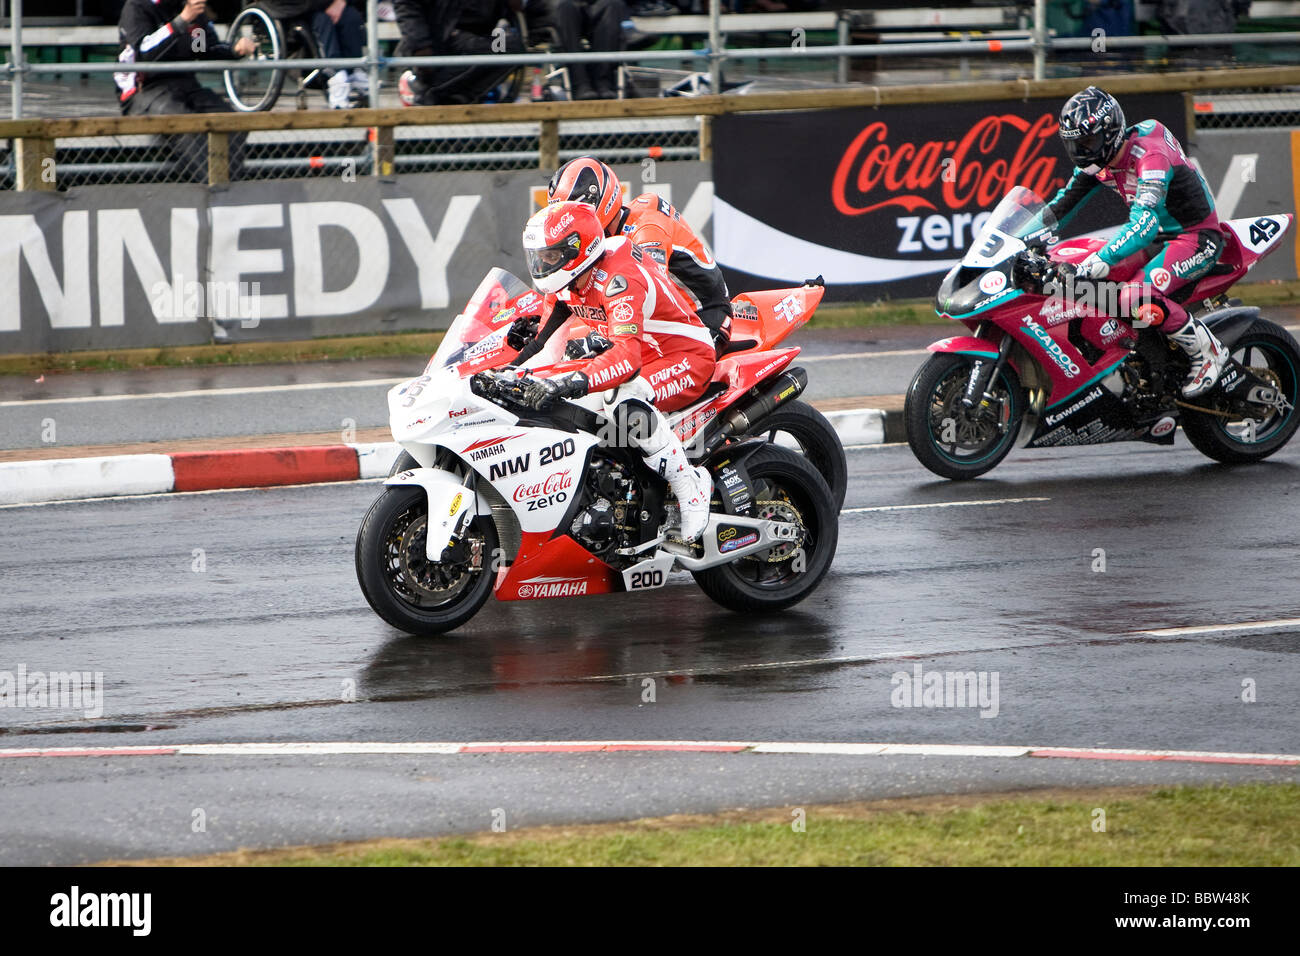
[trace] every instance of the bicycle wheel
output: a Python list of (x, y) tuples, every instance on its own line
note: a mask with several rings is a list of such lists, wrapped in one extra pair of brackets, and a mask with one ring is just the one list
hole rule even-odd
[[(233, 107), (242, 112), (269, 110), (277, 100), (284, 82), (285, 70), (226, 70), (223, 75), (226, 92)], [(285, 57), (284, 38), (277, 22), (265, 11), (256, 6), (243, 9), (233, 20), (227, 35), (227, 42), (233, 45), (240, 37), (249, 37), (257, 45), (257, 51), (248, 58), (259, 61), (282, 61)]]

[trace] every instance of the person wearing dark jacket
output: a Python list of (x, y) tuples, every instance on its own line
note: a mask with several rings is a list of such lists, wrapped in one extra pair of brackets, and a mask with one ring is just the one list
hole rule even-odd
[[(495, 33), (500, 20), (514, 21), (506, 0), (394, 0), (394, 9), (402, 39), (398, 53), (403, 56), (478, 55), (494, 53), (522, 53), (523, 46), (517, 31), (509, 28)], [(462, 104), (475, 102), (512, 71), (512, 67), (479, 66), (475, 67), (421, 67), (403, 75), (400, 85), (403, 102), (410, 105)]]
[[(302, 20), (309, 26), (316, 40), (321, 58), (329, 59), (362, 57), (364, 34), (363, 14), (344, 0), (259, 0), (259, 5), (278, 21)], [(347, 108), (354, 98), (360, 99), (366, 96), (369, 88), (368, 77), (363, 69), (355, 68), (350, 71), (330, 69), (323, 71), (328, 81), (327, 92), (330, 108)]]
[[(253, 53), (256, 46), (250, 38), (241, 38), (233, 45), (221, 42), (207, 14), (205, 0), (126, 0), (118, 25), (123, 49), (118, 59), (129, 68), (115, 74), (121, 110), (126, 115), (176, 114), (232, 111), (224, 99), (200, 83), (194, 72), (135, 72), (128, 67), (135, 62), (179, 62), (196, 60), (233, 59)], [(174, 179), (203, 183), (207, 178), (207, 148), (205, 134), (176, 134), (169, 137)], [(229, 168), (232, 180), (242, 171), (243, 134), (230, 135)]]
[[(550, 29), (555, 33), (555, 52), (583, 52), (581, 41), (585, 36), (593, 53), (624, 50), (623, 22), (631, 17), (624, 0), (523, 0), (523, 11), (530, 33)], [(570, 77), (572, 96), (578, 100), (616, 98), (616, 63), (571, 63), (567, 65)]]

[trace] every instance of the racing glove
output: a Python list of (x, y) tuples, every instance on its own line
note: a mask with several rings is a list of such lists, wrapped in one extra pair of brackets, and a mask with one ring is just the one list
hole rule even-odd
[(540, 321), (540, 315), (531, 315), (518, 318), (511, 325), (506, 337), (506, 341), (509, 346), (517, 351), (522, 350), (537, 334)]
[(549, 378), (530, 378), (522, 383), (524, 403), (537, 410), (543, 410), (558, 399), (585, 396), (588, 392), (588, 378), (583, 372), (572, 372)]
[(612, 342), (598, 332), (592, 332), (581, 339), (574, 339), (567, 342), (565, 350), (565, 358), (571, 360), (592, 358), (612, 347)]
[(1094, 252), (1076, 266), (1075, 277), (1079, 279), (1090, 280), (1098, 280), (1105, 279), (1109, 272), (1109, 265)]

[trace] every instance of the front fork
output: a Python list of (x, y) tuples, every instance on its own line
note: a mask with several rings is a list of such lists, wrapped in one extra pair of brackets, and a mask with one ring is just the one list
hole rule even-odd
[(989, 387), (1008, 361), (1014, 338), (1008, 333), (1004, 333), (1000, 344), (997, 358), (992, 361), (982, 358), (977, 358), (972, 365), (966, 386), (961, 399), (962, 406), (976, 419), (983, 419), (993, 412), (995, 403), (1000, 404), (997, 398), (988, 391)]

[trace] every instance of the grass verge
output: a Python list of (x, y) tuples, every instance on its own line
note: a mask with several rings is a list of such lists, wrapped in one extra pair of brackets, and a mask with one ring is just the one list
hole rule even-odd
[[(0, 356), (0, 375), (31, 375), (75, 371), (110, 371), (162, 367), (192, 367), (315, 362), (400, 357), (429, 357), (442, 339), (442, 332), (411, 332), (283, 342), (258, 342), (164, 348), (100, 350)], [(870, 327), (938, 324), (929, 299), (888, 302), (826, 305), (820, 308), (809, 324), (810, 328)], [(1288, 282), (1255, 283), (1242, 286), (1235, 291), (1245, 304), (1261, 306), (1300, 305), (1300, 280)]]
[[(1229, 785), (1034, 791), (1010, 794), (918, 798), (804, 808), (806, 830), (795, 832), (793, 808), (651, 819), (614, 824), (531, 828), (511, 832), (431, 839), (387, 839), (368, 842), (229, 853), (209, 857), (137, 861), (143, 864), (321, 866), (746, 866), (750, 865), (1065, 866), (1275, 866), (1300, 864), (1300, 784)], [(1104, 831), (1097, 830), (1098, 810), (1104, 811)]]

